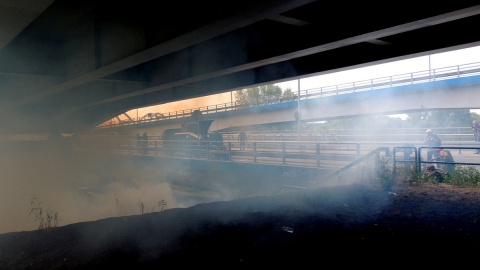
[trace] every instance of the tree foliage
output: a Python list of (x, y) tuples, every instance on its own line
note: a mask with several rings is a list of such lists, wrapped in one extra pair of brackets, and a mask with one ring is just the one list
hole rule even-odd
[(291, 99), (295, 96), (290, 88), (284, 90), (280, 87), (276, 85), (270, 85), (264, 85), (246, 89), (240, 90), (235, 91), (235, 98), (238, 103), (243, 104), (249, 104), (253, 102), (264, 101), (279, 101), (283, 98)]
[(412, 113), (407, 113), (407, 119), (405, 120), (389, 117), (385, 115), (367, 116), (360, 116), (322, 121), (322, 123), (317, 123), (303, 124), (301, 129), (318, 132), (329, 133), (333, 130), (342, 129), (377, 129), (400, 128), (434, 128), (438, 129), (443, 127), (447, 128), (452, 127), (470, 127), (474, 119), (480, 121), (480, 115), (475, 113), (470, 113), (470, 109), (444, 109), (442, 110), (435, 110)]
[(413, 127), (433, 128), (450, 127), (467, 126), (471, 125), (471, 122), (475, 119), (473, 114), (471, 114), (469, 109), (446, 109), (442, 110), (433, 110), (408, 114), (407, 122)]

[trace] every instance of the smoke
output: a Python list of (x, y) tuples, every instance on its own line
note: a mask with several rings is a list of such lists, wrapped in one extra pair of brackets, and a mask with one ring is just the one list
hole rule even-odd
[(40, 206), (43, 210), (44, 216), (48, 212), (58, 214), (58, 227), (78, 222), (91, 221), (112, 217), (157, 212), (170, 208), (187, 207), (203, 202), (208, 202), (225, 198), (211, 189), (195, 186), (193, 177), (180, 168), (164, 169), (155, 161), (145, 163), (139, 162), (125, 162), (126, 159), (95, 153), (73, 153), (60, 151), (48, 144), (40, 146), (27, 143), (1, 146), (0, 161), (0, 211), (2, 215), (0, 222), (0, 233), (36, 230), (39, 226), (39, 222), (31, 211), (34, 206)]

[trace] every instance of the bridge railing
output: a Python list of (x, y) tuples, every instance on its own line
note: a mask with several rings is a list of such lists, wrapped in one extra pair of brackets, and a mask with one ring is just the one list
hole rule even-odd
[[(400, 140), (396, 141), (390, 136), (390, 140), (379, 140), (363, 141), (355, 138), (351, 141), (335, 142), (328, 142), (313, 140), (309, 137), (305, 137), (301, 140), (280, 140), (280, 137), (269, 140), (256, 140), (252, 137), (247, 141), (245, 150), (240, 150), (240, 142), (233, 140), (225, 140), (221, 142), (210, 141), (182, 140), (168, 141), (162, 140), (157, 136), (151, 136), (146, 140), (138, 140), (132, 136), (81, 135), (76, 147), (77, 151), (108, 153), (124, 155), (134, 155), (213, 160), (219, 160), (239, 162), (284, 165), (302, 167), (313, 167), (332, 170), (343, 168), (359, 158), (379, 148), (394, 148), (393, 155), (401, 162), (405, 157), (404, 153), (394, 149), (414, 148), (422, 158), (427, 147), (423, 146), (423, 140), (409, 141)], [(467, 140), (455, 140), (456, 136), (464, 136), (468, 134), (451, 134), (450, 137), (443, 136), (442, 148), (451, 149), (456, 161), (462, 164), (475, 165), (480, 167), (480, 156), (473, 154), (480, 146), (471, 139)], [(414, 162), (422, 163), (424, 159), (413, 158)]]
[[(329, 86), (300, 90), (300, 100), (304, 100), (314, 98), (319, 98), (331, 96), (393, 87), (407, 85), (472, 76), (480, 75), (480, 62), (472, 63), (415, 72), (377, 78)], [(202, 115), (268, 105), (278, 103), (297, 101), (298, 97), (294, 94), (291, 98), (273, 96), (256, 99), (251, 99), (244, 102), (239, 102), (235, 101), (170, 112), (164, 113), (150, 113), (138, 119), (114, 121), (113, 119), (98, 126), (98, 128), (105, 128), (128, 125), (133, 125), (148, 122), (191, 117), (195, 111), (200, 111)]]
[(197, 159), (210, 159), (240, 162), (284, 165), (304, 167), (331, 168), (343, 166), (369, 151), (376, 146), (365, 144), (351, 143), (294, 142), (290, 141), (248, 141), (242, 151), (240, 147), (240, 142), (236, 141), (227, 142), (182, 140), (169, 141), (156, 139), (142, 140), (137, 140), (131, 136), (103, 136), (99, 135), (87, 136), (82, 135), (74, 148), (81, 152), (93, 152), (126, 155), (134, 155)]

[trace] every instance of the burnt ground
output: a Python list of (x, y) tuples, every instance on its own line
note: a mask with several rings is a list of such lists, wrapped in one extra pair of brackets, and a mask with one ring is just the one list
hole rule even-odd
[(170, 209), (164, 211), (135, 216), (109, 218), (97, 221), (73, 224), (52, 229), (0, 234), (0, 269), (105, 269), (112, 267), (127, 269), (158, 269), (171, 266), (183, 266), (223, 268), (265, 266), (269, 267), (294, 268), (309, 266), (317, 268), (331, 266), (379, 267), (418, 266), (422, 265), (447, 267), (450, 262), (457, 268), (464, 264), (475, 264), (480, 252), (480, 189), (455, 187), (443, 184), (426, 184), (397, 186), (390, 190), (384, 190), (377, 187), (356, 184), (346, 186), (326, 187), (304, 192), (295, 192), (276, 195), (202, 204), (188, 208)]

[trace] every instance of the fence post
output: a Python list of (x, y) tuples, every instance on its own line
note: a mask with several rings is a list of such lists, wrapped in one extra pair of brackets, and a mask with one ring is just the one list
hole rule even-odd
[(316, 157), (317, 167), (320, 167), (320, 144), (318, 143), (316, 143)]

